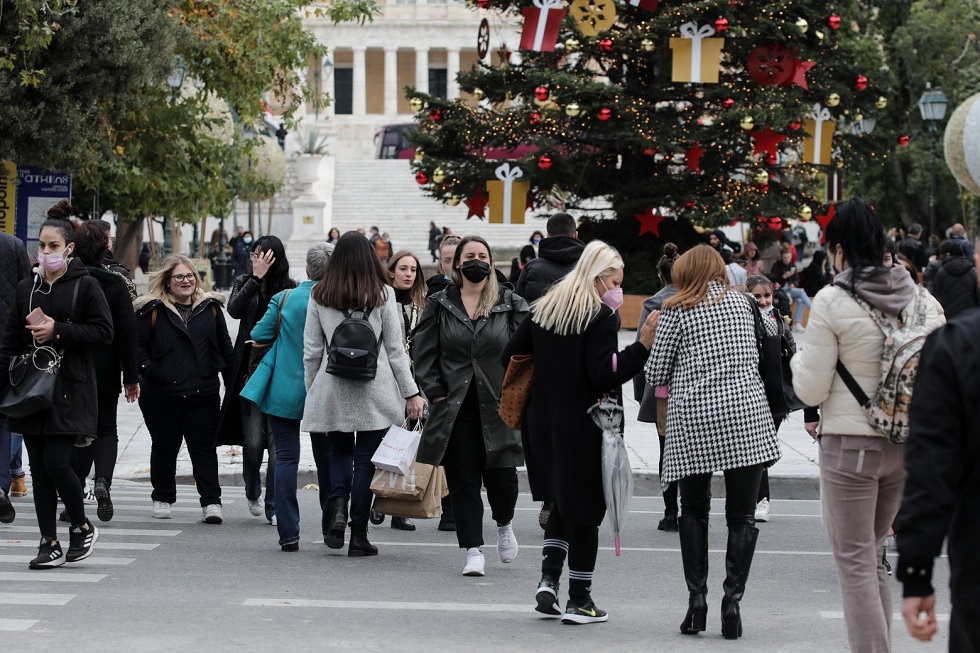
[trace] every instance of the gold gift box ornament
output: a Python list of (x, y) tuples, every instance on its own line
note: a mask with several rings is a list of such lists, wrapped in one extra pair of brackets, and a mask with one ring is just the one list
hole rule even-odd
[(828, 108), (822, 107), (819, 103), (814, 105), (810, 114), (805, 118), (804, 127), (807, 134), (803, 141), (803, 161), (817, 165), (830, 165), (832, 161), (832, 140), (837, 124), (831, 120), (831, 114)]
[(524, 224), (527, 201), (527, 196), (530, 190), (530, 181), (519, 181), (523, 176), (523, 172), (520, 168), (509, 163), (505, 163), (495, 169), (496, 180), (490, 180), (486, 183), (489, 196), (489, 223), (508, 224)]
[(721, 52), (726, 40), (721, 37), (713, 37), (715, 30), (711, 25), (706, 24), (699, 27), (692, 21), (680, 26), (681, 37), (670, 38), (670, 47), (673, 52), (672, 67), (672, 81), (677, 82), (704, 83), (718, 83), (719, 77)]

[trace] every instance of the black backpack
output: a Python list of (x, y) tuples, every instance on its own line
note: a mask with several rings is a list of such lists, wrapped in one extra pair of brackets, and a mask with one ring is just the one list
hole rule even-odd
[[(331, 338), (328, 350), (328, 361), (326, 372), (338, 377), (361, 380), (370, 380), (376, 377), (379, 341), (369, 321), (371, 310), (355, 309), (351, 311), (343, 311), (345, 319), (336, 327)], [(354, 316), (360, 313), (360, 317)]]

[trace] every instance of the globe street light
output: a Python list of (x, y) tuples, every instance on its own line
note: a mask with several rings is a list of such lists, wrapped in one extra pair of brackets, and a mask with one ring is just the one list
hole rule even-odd
[(929, 202), (930, 236), (936, 236), (936, 206), (937, 180), (937, 144), (939, 129), (939, 123), (944, 119), (948, 105), (948, 99), (941, 90), (931, 88), (931, 84), (927, 83), (926, 88), (918, 103), (922, 119), (931, 135), (931, 188)]

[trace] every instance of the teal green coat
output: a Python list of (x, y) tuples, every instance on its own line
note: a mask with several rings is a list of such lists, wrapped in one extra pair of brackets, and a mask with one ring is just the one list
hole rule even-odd
[[(239, 395), (256, 404), (263, 413), (283, 418), (302, 420), (306, 393), (304, 380), (303, 343), (305, 323), (311, 291), (316, 282), (304, 281), (297, 288), (274, 295), (267, 310), (251, 331), (251, 339), (259, 343), (274, 342)], [(278, 339), (275, 333), (278, 312), (282, 304), (282, 315)], [(288, 291), (289, 295), (283, 306), (282, 301)]]

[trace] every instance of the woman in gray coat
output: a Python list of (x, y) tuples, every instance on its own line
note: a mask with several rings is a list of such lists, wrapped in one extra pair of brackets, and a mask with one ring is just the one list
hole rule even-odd
[[(305, 324), (303, 361), (307, 394), (303, 415), (304, 429), (312, 433), (327, 433), (332, 449), (330, 469), (331, 485), (329, 512), (332, 516), (325, 541), (329, 548), (343, 548), (350, 499), (351, 539), (348, 556), (377, 555), (377, 549), (366, 539), (371, 499), (370, 483), (375, 469), (370, 460), (388, 428), (403, 423), (406, 412), (410, 418), (421, 419), (424, 403), (412, 374), (409, 358), (404, 346), (401, 309), (391, 288), (387, 286), (386, 274), (368, 241), (356, 232), (348, 232), (337, 241), (329, 268), (343, 273), (328, 272), (312, 290)], [(336, 329), (353, 310), (364, 310), (377, 341), (377, 365), (375, 377), (369, 380), (338, 376), (327, 371), (329, 359), (327, 352)]]
[(456, 248), (451, 273), (454, 285), (431, 296), (413, 338), (413, 354), (418, 382), (432, 404), (417, 457), (418, 462), (444, 466), (454, 509), (458, 543), (468, 553), (463, 575), (484, 576), (485, 560), (483, 554), (481, 486), (485, 486), (498, 533), (497, 546), (501, 561), (509, 564), (517, 555), (518, 547), (511, 524), (518, 494), (516, 467), (523, 463), (520, 432), (507, 427), (497, 414), (504, 371), (500, 361), (501, 352), (529, 310), (526, 302), (512, 291), (500, 288), (493, 272), (493, 257), (489, 246), (481, 237), (465, 237)]

